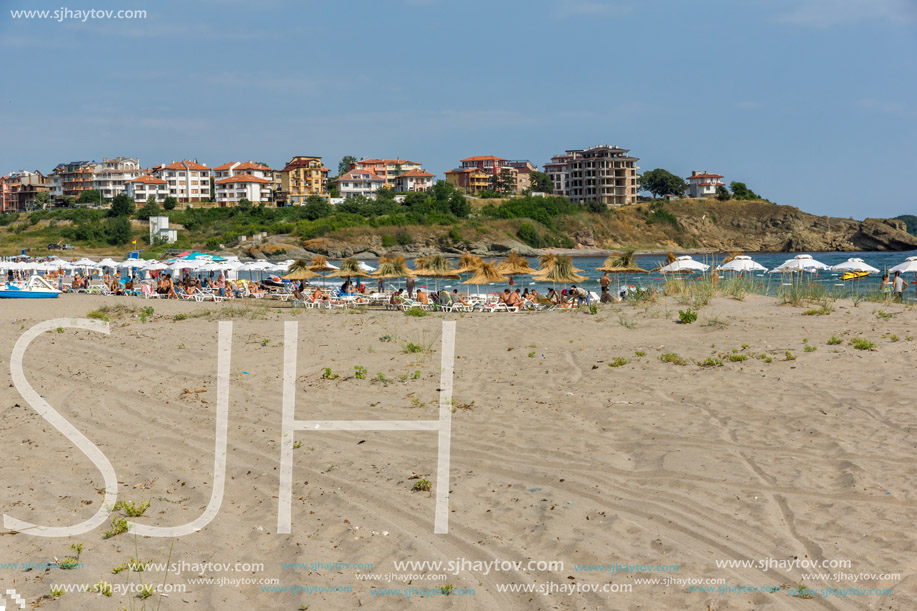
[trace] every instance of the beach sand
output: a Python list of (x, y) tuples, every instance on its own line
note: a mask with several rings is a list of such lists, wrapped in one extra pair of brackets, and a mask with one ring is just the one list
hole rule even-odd
[[(71, 556), (70, 544), (83, 543), (82, 569), (0, 570), (0, 585), (47, 609), (275, 609), (428, 608), (465, 609), (913, 609), (916, 598), (917, 426), (911, 383), (917, 350), (917, 311), (899, 306), (837, 301), (830, 315), (808, 316), (771, 298), (715, 299), (692, 325), (677, 324), (680, 305), (673, 297), (647, 307), (602, 306), (596, 315), (580, 312), (406, 316), (398, 311), (291, 311), (287, 304), (203, 304), (67, 294), (56, 301), (0, 300), (0, 507), (5, 515), (47, 526), (71, 525), (91, 517), (103, 502), (103, 477), (86, 456), (33, 410), (12, 385), (10, 359), (14, 343), (31, 326), (52, 318), (79, 317), (106, 304), (127, 310), (110, 312), (110, 335), (68, 328), (34, 339), (24, 359), (25, 376), (38, 393), (103, 451), (118, 474), (120, 499), (152, 502), (139, 523), (162, 526), (182, 525), (202, 515), (213, 486), (218, 320), (232, 320), (226, 489), (218, 515), (198, 533), (172, 539), (123, 534), (103, 540), (108, 524), (76, 537), (53, 539), (0, 530), (0, 563), (44, 563)], [(438, 437), (432, 432), (296, 432), (291, 535), (277, 534), (285, 321), (297, 320), (296, 419), (431, 420), (438, 418), (442, 320), (456, 321), (448, 534), (434, 534)], [(562, 570), (463, 570), (445, 577), (384, 582), (385, 575), (440, 572), (396, 568), (394, 562), (463, 560), (470, 561), (562, 561)], [(186, 591), (148, 598), (71, 592), (56, 600), (42, 599), (53, 584), (100, 582), (185, 584)], [(184, 570), (111, 573), (131, 559), (178, 563), (262, 563), (264, 570)], [(720, 580), (731, 588), (782, 587), (776, 592), (690, 592), (689, 585), (637, 583), (653, 579)], [(372, 588), (438, 588), (446, 583), (471, 593), (428, 600), (370, 593)], [(199, 578), (279, 580), (273, 587), (338, 588), (346, 591), (264, 592), (261, 584), (229, 585), (190, 583)], [(573, 565), (677, 565), (677, 572), (581, 571)], [(892, 588), (889, 596), (818, 594), (823, 588)], [(536, 588), (604, 586), (633, 591), (541, 594)], [(282, 568), (281, 563), (371, 563), (373, 568)], [(803, 573), (900, 574), (897, 578), (804, 578)], [(786, 567), (792, 559), (850, 563), (841, 569)], [(718, 568), (717, 561), (784, 562), (777, 568)], [(500, 592), (501, 584), (535, 584), (533, 593)], [(875, 342), (875, 350), (856, 350), (848, 340), (861, 336)], [(412, 492), (416, 474), (432, 482), (432, 492)], [(811, 600), (792, 595), (801, 582), (816, 592)], [(667, 352), (686, 358), (685, 366), (660, 361)], [(723, 366), (699, 367), (708, 356), (721, 359)], [(156, 310), (145, 323), (138, 316), (145, 305)], [(355, 378), (355, 367), (366, 367), (366, 379)], [(620, 356), (630, 361), (616, 368), (608, 365)], [(322, 380), (325, 367), (339, 378)], [(408, 342), (425, 351), (405, 352)]]

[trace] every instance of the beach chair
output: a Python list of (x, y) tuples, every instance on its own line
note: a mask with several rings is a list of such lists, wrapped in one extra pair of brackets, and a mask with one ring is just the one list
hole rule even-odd
[(142, 284), (144, 285), (140, 285), (140, 296), (145, 299), (157, 299), (162, 298), (160, 294), (154, 291), (150, 285)]
[(111, 295), (112, 294), (108, 286), (101, 282), (96, 284), (91, 284), (87, 289), (87, 293), (92, 294)]

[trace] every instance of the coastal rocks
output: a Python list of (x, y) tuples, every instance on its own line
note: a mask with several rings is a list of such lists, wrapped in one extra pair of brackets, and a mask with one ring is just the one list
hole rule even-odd
[(904, 221), (892, 219), (881, 219), (867, 218), (859, 224), (858, 228), (851, 238), (856, 250), (904, 251), (917, 249), (917, 237), (907, 233)]
[(576, 245), (576, 249), (593, 249), (596, 247), (596, 243), (594, 235), (591, 229), (585, 228), (577, 231), (571, 236)]

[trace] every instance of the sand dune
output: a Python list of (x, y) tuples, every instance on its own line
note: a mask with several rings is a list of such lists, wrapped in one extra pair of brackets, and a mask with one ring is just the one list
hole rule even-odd
[[(46, 319), (81, 316), (102, 305), (126, 307), (110, 314), (110, 335), (64, 328), (35, 339), (23, 361), (27, 379), (40, 394), (105, 453), (118, 474), (120, 499), (152, 502), (140, 522), (167, 527), (192, 521), (208, 503), (213, 483), (218, 320), (233, 320), (226, 489), (219, 515), (202, 531), (172, 540), (120, 535), (103, 540), (108, 525), (74, 538), (48, 539), (0, 530), (1, 563), (51, 562), (71, 554), (70, 543), (83, 543), (82, 569), (0, 570), (0, 584), (49, 609), (296, 609), (401, 608), (406, 605), (456, 609), (909, 609), (917, 597), (917, 547), (912, 527), (917, 507), (917, 424), (910, 385), (917, 349), (917, 317), (913, 309), (838, 301), (830, 316), (810, 316), (768, 298), (716, 299), (691, 326), (676, 324), (680, 305), (671, 298), (648, 308), (604, 307), (595, 316), (577, 312), (408, 316), (393, 312), (292, 312), (286, 307), (194, 304), (79, 295), (43, 302), (0, 301), (0, 417), (2, 512), (40, 525), (69, 525), (91, 517), (102, 501), (103, 477), (86, 456), (31, 409), (12, 385), (9, 364), (13, 346), (24, 330)], [(441, 320), (457, 320), (448, 535), (433, 534), (438, 435), (428, 432), (296, 432), (291, 535), (277, 535), (284, 321), (299, 322), (296, 419), (304, 420), (434, 420), (439, 410)], [(463, 558), (472, 561), (563, 561), (563, 570), (466, 571), (407, 583), (360, 579), (356, 576), (437, 572), (394, 569), (397, 561), (449, 561)], [(144, 600), (117, 592), (110, 598), (75, 592), (45, 600), (51, 584), (100, 582), (185, 584), (187, 590)], [(111, 572), (132, 557), (154, 562), (263, 563), (263, 571)], [(717, 560), (849, 561), (848, 568), (717, 568)], [(438, 588), (446, 583), (475, 593), (426, 601), (371, 593), (384, 588)], [(276, 586), (342, 588), (350, 591), (269, 592), (261, 584), (227, 585), (189, 583), (201, 575), (218, 579), (278, 579)], [(690, 591), (690, 585), (637, 583), (665, 578), (719, 580), (731, 588), (782, 587), (777, 592)], [(631, 592), (524, 593), (500, 591), (511, 583), (541, 587), (632, 586)], [(677, 565), (677, 572), (583, 572), (573, 565)], [(892, 588), (892, 595), (819, 595), (823, 588)], [(372, 563), (372, 569), (282, 568), (283, 563)], [(803, 573), (900, 574), (900, 578), (805, 579)], [(412, 492), (416, 474), (433, 482), (433, 492)], [(877, 348), (857, 351), (848, 340), (868, 337)], [(793, 595), (801, 582), (817, 593), (810, 600)], [(667, 352), (686, 358), (685, 366), (660, 361)], [(136, 310), (145, 305), (156, 310), (144, 323)], [(700, 367), (708, 357), (721, 359), (723, 366)], [(616, 368), (608, 365), (620, 356), (630, 361)], [(426, 350), (406, 353), (408, 342)], [(326, 367), (337, 379), (322, 379)]]

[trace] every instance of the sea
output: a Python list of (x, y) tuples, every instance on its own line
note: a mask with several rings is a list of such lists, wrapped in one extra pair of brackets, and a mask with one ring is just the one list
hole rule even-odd
[[(815, 260), (832, 267), (851, 258), (858, 258), (883, 272), (913, 256), (917, 256), (917, 251), (905, 252), (853, 252), (800, 253), (758, 253), (750, 255), (753, 260), (770, 270), (799, 254), (810, 254)], [(838, 293), (849, 294), (854, 289), (858, 292), (868, 292), (877, 290), (881, 282), (881, 272), (857, 281), (855, 287), (840, 280), (841, 272), (821, 271), (805, 274), (806, 281), (825, 285)], [(619, 288), (626, 286), (645, 288), (659, 287), (666, 281), (659, 272), (652, 272), (648, 274), (610, 274), (612, 291), (617, 293)], [(577, 285), (597, 293), (600, 291), (599, 279), (603, 272), (595, 271), (604, 264), (606, 257), (574, 257), (574, 266), (585, 271), (579, 273), (589, 279)], [(551, 287), (551, 283), (538, 282), (527, 276), (515, 276), (512, 285), (505, 282), (479, 286), (480, 292), (491, 292), (508, 287), (518, 288), (535, 287), (542, 292)], [(759, 290), (775, 295), (780, 286), (792, 281), (779, 273), (754, 272), (746, 275), (759, 281)], [(463, 284), (461, 280), (436, 280), (425, 278), (416, 278), (416, 285), (433, 289), (458, 289), (464, 292), (475, 287)], [(666, 254), (636, 255), (636, 264), (643, 269), (652, 269), (665, 264)], [(712, 269), (723, 262), (726, 254), (712, 255), (691, 255), (696, 260), (709, 265)], [(404, 280), (386, 280), (386, 288), (404, 286)], [(911, 284), (911, 298), (914, 296), (914, 274), (907, 274), (904, 279)], [(328, 278), (325, 282), (330, 286), (341, 283), (339, 278)], [(528, 258), (531, 268), (539, 268), (538, 258)], [(368, 264), (377, 268), (378, 260), (364, 260)], [(372, 279), (363, 280), (372, 287), (376, 281)], [(316, 278), (311, 282), (321, 284), (322, 278)], [(330, 260), (334, 265), (339, 265), (340, 261)], [(726, 276), (727, 272), (720, 272), (721, 279)], [(408, 267), (413, 266), (409, 258)], [(693, 275), (687, 275), (689, 282)]]

